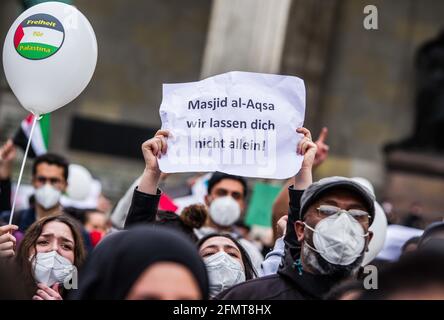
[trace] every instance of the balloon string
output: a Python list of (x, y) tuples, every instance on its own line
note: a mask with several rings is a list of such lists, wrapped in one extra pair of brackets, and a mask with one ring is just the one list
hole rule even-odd
[(21, 183), (21, 181), (26, 161), (32, 138), (34, 130), (35, 127), (37, 122), (41, 117), (34, 115), (33, 122), (29, 136), (23, 159), (15, 192), (13, 200), (11, 212), (9, 220), (9, 225), (13, 224), (12, 223), (15, 208), (16, 204), (17, 197)]

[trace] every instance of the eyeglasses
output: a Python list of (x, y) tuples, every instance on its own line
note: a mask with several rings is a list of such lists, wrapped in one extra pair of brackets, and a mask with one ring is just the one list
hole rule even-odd
[(355, 209), (345, 210), (335, 206), (329, 205), (320, 205), (317, 209), (318, 213), (322, 216), (322, 218), (328, 217), (334, 215), (338, 213), (347, 213), (359, 222), (362, 223), (368, 223), (371, 218), (371, 217), (368, 212), (364, 211), (365, 210)]
[(62, 184), (61, 183), (63, 182), (62, 179), (53, 177), (51, 177), (37, 176), (35, 179), (37, 182), (44, 185), (45, 184), (48, 182), (52, 185)]

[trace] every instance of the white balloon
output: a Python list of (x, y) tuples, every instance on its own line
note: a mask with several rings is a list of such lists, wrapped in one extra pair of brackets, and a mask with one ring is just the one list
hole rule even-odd
[(91, 192), (92, 192), (92, 188), (94, 180), (91, 175), (89, 171), (84, 167), (80, 165), (76, 164), (70, 164), (69, 167), (68, 183), (67, 192), (68, 197), (74, 200), (78, 200), (79, 201), (87, 199)]
[(375, 202), (375, 217), (373, 222), (368, 231), (373, 231), (373, 237), (368, 246), (368, 250), (365, 254), (363, 259), (362, 266), (369, 264), (379, 253), (382, 249), (384, 245), (386, 237), (387, 231), (387, 224), (388, 226), (386, 215), (383, 209), (379, 204), (380, 203)]
[[(368, 251), (364, 255), (362, 266), (369, 264), (378, 254), (382, 249), (384, 245), (386, 237), (387, 231), (387, 224), (388, 226), (386, 215), (382, 207), (375, 200), (374, 204), (375, 208), (375, 215), (374, 220), (372, 224), (369, 228), (369, 231), (373, 232), (373, 237), (368, 246)], [(364, 178), (360, 177), (355, 177), (351, 179), (365, 187), (374, 195), (374, 188), (370, 181)]]
[(352, 179), (356, 182), (357, 182), (361, 185), (365, 187), (374, 195), (375, 195), (374, 187), (373, 186), (370, 181), (362, 177), (353, 177)]
[(100, 195), (102, 190), (102, 186), (99, 180), (93, 179), (88, 196), (82, 200), (75, 200), (69, 197), (67, 194), (62, 196), (60, 199), (60, 204), (65, 208), (70, 207), (80, 209), (92, 209), (97, 208)]
[(24, 108), (36, 115), (48, 113), (64, 106), (73, 100), (83, 91), (90, 81), (94, 72), (97, 61), (97, 41), (92, 27), (84, 15), (74, 6), (58, 2), (46, 2), (32, 7), (21, 14), (14, 22), (8, 32), (3, 49), (3, 62), (6, 78), (12, 90)]

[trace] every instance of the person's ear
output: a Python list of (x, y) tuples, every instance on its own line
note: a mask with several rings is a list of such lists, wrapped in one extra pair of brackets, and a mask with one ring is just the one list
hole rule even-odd
[(303, 221), (296, 221), (294, 225), (295, 231), (297, 238), (298, 242), (302, 242), (304, 241), (304, 237), (305, 231), (304, 233), (305, 227)]
[(369, 250), (369, 244), (373, 237), (374, 233), (372, 231), (368, 231), (368, 238), (366, 246), (367, 246), (366, 250), (364, 251), (368, 252)]
[(244, 212), (246, 206), (245, 201), (246, 200), (242, 200), (241, 203), (240, 208), (242, 213), (243, 212)]
[(211, 200), (211, 196), (207, 194), (206, 196), (205, 194), (205, 203), (207, 207), (209, 207), (212, 199)]
[(368, 233), (366, 247), (365, 252), (368, 252), (369, 250), (368, 246), (370, 242), (371, 240), (372, 242), (373, 236), (373, 231), (370, 231), (369, 229)]

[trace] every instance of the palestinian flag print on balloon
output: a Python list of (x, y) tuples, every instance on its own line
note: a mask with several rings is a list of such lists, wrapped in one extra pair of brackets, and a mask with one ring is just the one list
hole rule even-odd
[(17, 28), (14, 35), (14, 46), (20, 55), (25, 58), (33, 60), (39, 60), (47, 58), (51, 56), (57, 52), (63, 44), (65, 35), (63, 26), (57, 18), (47, 14), (35, 14), (25, 19)]

